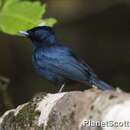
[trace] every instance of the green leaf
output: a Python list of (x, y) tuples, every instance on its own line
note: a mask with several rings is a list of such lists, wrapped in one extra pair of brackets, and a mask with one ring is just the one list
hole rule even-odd
[(3, 5), (0, 11), (0, 31), (4, 32), (5, 33), (14, 35), (18, 35), (18, 32), (22, 30), (27, 30), (34, 27), (39, 25), (40, 24), (38, 23), (45, 22), (45, 25), (48, 25), (53, 26), (56, 21), (56, 20), (52, 18), (43, 20), (42, 17), (45, 12), (46, 8), (46, 6), (44, 3), (43, 5), (39, 2), (24, 1), (20, 0), (4, 0), (4, 3), (1, 4)]
[(2, 5), (2, 0), (0, 0), (0, 9)]
[(54, 26), (55, 23), (56, 25), (57, 20), (54, 18), (49, 18), (41, 20), (39, 24), (41, 25), (50, 26), (50, 27)]
[(8, 6), (9, 6), (13, 3), (19, 0), (0, 0), (2, 5), (3, 5), (2, 11), (4, 8), (8, 8)]

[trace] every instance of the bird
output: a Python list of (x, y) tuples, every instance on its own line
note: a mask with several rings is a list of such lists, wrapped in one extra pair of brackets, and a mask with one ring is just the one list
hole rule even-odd
[(56, 36), (53, 28), (48, 26), (38, 26), (25, 31), (20, 31), (20, 34), (30, 39), (32, 43), (32, 49), (33, 47), (32, 56), (32, 62), (37, 73), (42, 77), (43, 77), (50, 82), (55, 85), (57, 85), (61, 87), (59, 91), (61, 93), (65, 85), (80, 83), (86, 85), (90, 87), (95, 87), (99, 89), (104, 91), (107, 90), (113, 90), (112, 86), (99, 79), (98, 77), (88, 64), (81, 58), (75, 54), (71, 48), (63, 44), (58, 40)]

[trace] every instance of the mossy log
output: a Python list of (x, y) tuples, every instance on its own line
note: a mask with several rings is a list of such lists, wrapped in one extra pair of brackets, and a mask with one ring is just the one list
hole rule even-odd
[[(0, 130), (125, 130), (129, 129), (130, 125), (128, 121), (130, 121), (130, 94), (124, 92), (120, 90), (110, 91), (102, 91), (93, 88), (82, 92), (81, 91), (67, 92), (52, 94), (47, 94), (41, 93), (37, 95), (30, 101), (24, 104), (19, 106), (15, 109), (7, 111), (3, 115), (0, 119)], [(121, 124), (117, 124), (119, 121), (120, 123)], [(114, 124), (116, 121), (117, 123), (115, 124)], [(118, 128), (114, 128), (117, 127), (118, 125)], [(122, 127), (121, 125), (122, 122)]]

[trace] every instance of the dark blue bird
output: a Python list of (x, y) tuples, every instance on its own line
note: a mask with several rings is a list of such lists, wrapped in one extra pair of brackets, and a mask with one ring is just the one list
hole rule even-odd
[(36, 27), (25, 32), (22, 32), (22, 34), (26, 36), (30, 39), (31, 39), (33, 46), (32, 61), (37, 72), (46, 79), (55, 84), (55, 85), (63, 86), (70, 83), (75, 83), (77, 82), (85, 84), (92, 87), (93, 86), (95, 86), (100, 89), (105, 90), (112, 90), (113, 88), (109, 85), (104, 82), (98, 78), (91, 68), (81, 59), (75, 55), (71, 49), (66, 46), (65, 46), (58, 41), (55, 36), (54, 32), (51, 27), (43, 26), (39, 27)]

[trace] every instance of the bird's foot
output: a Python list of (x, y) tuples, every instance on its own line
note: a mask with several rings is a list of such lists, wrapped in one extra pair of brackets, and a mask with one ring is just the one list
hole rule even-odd
[(95, 85), (92, 85), (92, 88), (97, 89), (99, 88)]

